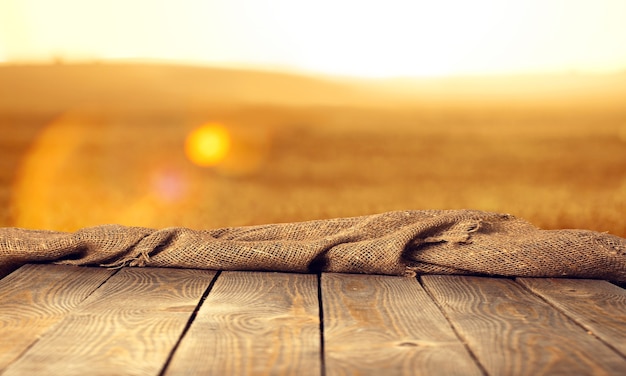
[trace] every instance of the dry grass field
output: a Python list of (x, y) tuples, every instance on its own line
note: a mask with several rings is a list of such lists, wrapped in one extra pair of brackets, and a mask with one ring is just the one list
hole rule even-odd
[[(442, 209), (469, 208), (505, 212), (527, 219), (541, 228), (586, 228), (626, 236), (626, 109), (617, 97), (586, 107), (577, 102), (544, 105), (536, 104), (520, 105), (519, 98), (496, 103), (466, 101), (464, 105), (439, 102), (373, 106), (373, 93), (342, 102), (323, 93), (337, 93), (337, 87), (317, 86), (315, 97), (288, 102), (289, 91), (262, 103), (228, 96), (229, 103), (216, 103), (219, 95), (201, 92), (186, 102), (162, 95), (162, 89), (110, 91), (101, 89), (88, 106), (70, 95), (81, 83), (40, 78), (47, 87), (38, 90), (36, 80), (23, 85), (12, 80), (13, 91), (3, 89), (0, 106), (0, 225), (65, 230), (105, 223), (115, 223), (152, 227), (185, 226), (195, 228), (221, 227), (358, 215), (401, 209)], [(198, 167), (185, 157), (184, 140), (194, 128), (209, 122), (220, 123), (229, 131), (232, 146), (224, 161), (212, 167)], [(134, 96), (150, 96), (153, 90), (154, 103), (142, 97), (140, 110), (113, 104), (133, 101)], [(272, 88), (271, 80), (256, 89), (261, 99)], [(15, 71), (0, 78), (17, 77)], [(41, 98), (49, 94), (53, 105)], [(107, 105), (97, 106), (98, 97)], [(66, 97), (54, 96), (57, 90)]]

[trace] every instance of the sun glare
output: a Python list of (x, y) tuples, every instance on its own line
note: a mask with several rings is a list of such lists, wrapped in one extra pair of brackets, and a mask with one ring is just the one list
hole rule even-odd
[(193, 163), (199, 166), (205, 167), (214, 166), (223, 161), (229, 153), (231, 146), (231, 139), (228, 130), (220, 124), (210, 123), (195, 129), (187, 136), (185, 146), (185, 152), (188, 159)]
[[(349, 1), (322, 0), (312, 1), (276, 0), (261, 2), (254, 0), (181, 0), (177, 2), (129, 1), (117, 0), (87, 2), (76, 0), (59, 0), (52, 2), (44, 0), (13, 0), (0, 5), (0, 47), (8, 61), (37, 57), (44, 60), (59, 56), (68, 61), (90, 57), (94, 59), (127, 58), (250, 67), (282, 67), (300, 71), (367, 77), (568, 72), (614, 72), (626, 69), (626, 24), (623, 20), (626, 9), (626, 0), (537, 0), (517, 1), (495, 0), (425, 0)], [(115, 19), (115, 29), (110, 26), (110, 19)], [(148, 10), (151, 17), (143, 17)]]

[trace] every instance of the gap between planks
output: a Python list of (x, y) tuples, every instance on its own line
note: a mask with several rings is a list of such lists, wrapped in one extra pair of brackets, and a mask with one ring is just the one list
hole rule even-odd
[(318, 289), (317, 276), (302, 274), (255, 272), (223, 272), (216, 282), (174, 355), (164, 375), (205, 374), (270, 374), (293, 375), (319, 375), (321, 368)]
[[(215, 272), (186, 269), (123, 268), (73, 309), (64, 315), (61, 320), (18, 359), (7, 367), (3, 375), (35, 374), (94, 375), (129, 374), (158, 374), (178, 339), (198, 301), (214, 276)], [(67, 297), (73, 294), (51, 294), (49, 298), (56, 299), (61, 295)], [(74, 268), (78, 270), (88, 268)]]
[(453, 331), (449, 323), (415, 278), (372, 275), (338, 274), (324, 273), (321, 280), (324, 321), (325, 358), (326, 374), (331, 375), (346, 375), (350, 374), (373, 375), (387, 374), (392, 375), (438, 374), (453, 375), (480, 375), (482, 372)]
[(179, 347), (182, 340), (185, 336), (193, 324), (198, 313), (212, 289), (217, 279), (220, 275), (221, 271), (216, 272), (214, 277), (200, 299), (194, 310), (191, 314), (184, 329), (183, 330), (178, 340), (172, 349), (160, 372), (159, 371), (159, 376), (163, 376), (168, 368), (175, 353)]
[(526, 375), (564, 373), (582, 375), (605, 374), (623, 374), (626, 370), (626, 360), (595, 337), (589, 335), (571, 318), (513, 280), (497, 278), (450, 276), (421, 276), (423, 284), (449, 319), (457, 332), (489, 374)]
[(66, 266), (62, 265), (32, 265), (25, 265), (0, 280), (0, 330), (2, 337), (0, 344), (0, 372), (33, 347), (43, 335), (60, 322), (68, 314), (77, 307), (112, 276), (118, 271), (108, 269)]
[(606, 281), (582, 279), (532, 278), (517, 278), (516, 281), (529, 290), (566, 315), (583, 329), (626, 358), (626, 290)]
[[(47, 323), (44, 327), (29, 324), (33, 316), (21, 315), (25, 332), (36, 327), (40, 331), (23, 337), (31, 339), (8, 369), (7, 375), (42, 367), (35, 359), (53, 348), (57, 351), (67, 345), (54, 337), (64, 333), (64, 320), (74, 325), (79, 318), (114, 307), (112, 315), (123, 314), (128, 307), (109, 304), (107, 291), (120, 299), (120, 290), (162, 289), (172, 298), (164, 311), (181, 313), (167, 336), (169, 345), (159, 347), (157, 357), (141, 359), (134, 369), (154, 374), (170, 375), (205, 369), (208, 364), (223, 372), (339, 375), (360, 371), (364, 374), (472, 374), (531, 374), (548, 370), (581, 374), (624, 372), (623, 352), (626, 298), (623, 289), (603, 281), (532, 279), (522, 278), (516, 280), (457, 276), (423, 276), (420, 284), (417, 279), (383, 276), (338, 274), (312, 275), (258, 272), (224, 272), (218, 277), (205, 271), (186, 272), (175, 269), (125, 268), (113, 277), (109, 269), (65, 267), (56, 265), (30, 265), (0, 281), (0, 292), (20, 298), (23, 311), (48, 305), (48, 314), (35, 313), (35, 319)], [(551, 319), (567, 340), (583, 339), (581, 344), (567, 343), (554, 351), (546, 334), (556, 329), (544, 323), (537, 328), (537, 321)], [(94, 373), (94, 363), (76, 363), (57, 361), (56, 368), (65, 374)], [(7, 327), (16, 299), (0, 299), (3, 329)], [(73, 283), (56, 273), (100, 275), (89, 283)], [(484, 351), (490, 341), (510, 351), (497, 359)], [(477, 317), (500, 330), (477, 331), (469, 323)], [(120, 368), (104, 368), (109, 373), (126, 372), (124, 356), (113, 354)], [(148, 282), (132, 287), (127, 277), (136, 273), (148, 278)], [(158, 317), (162, 303), (157, 299), (143, 299), (147, 307), (154, 306)], [(191, 299), (179, 296), (190, 284), (195, 286)], [(238, 365), (231, 355), (243, 352), (249, 355)], [(185, 276), (201, 274), (204, 282), (199, 285)], [(207, 352), (197, 352), (198, 341), (213, 347)], [(523, 338), (530, 333), (546, 343), (533, 343)], [(155, 323), (148, 320), (144, 324), (147, 335), (155, 329)], [(55, 283), (43, 282), (29, 275), (57, 279)], [(538, 353), (547, 348), (553, 352), (543, 357)], [(148, 308), (144, 313), (148, 319), (155, 314)], [(19, 288), (33, 291), (31, 295), (18, 292)], [(522, 346), (522, 356), (511, 345)], [(82, 293), (68, 292), (62, 289), (79, 289)], [(58, 303), (69, 298), (74, 304)], [(581, 349), (590, 353), (580, 357)], [(584, 333), (591, 330), (597, 338)], [(21, 275), (22, 283), (14, 282)]]

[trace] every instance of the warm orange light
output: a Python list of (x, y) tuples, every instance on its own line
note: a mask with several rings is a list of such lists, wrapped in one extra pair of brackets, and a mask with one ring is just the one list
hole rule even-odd
[(207, 124), (197, 128), (188, 135), (185, 145), (185, 152), (188, 159), (195, 164), (203, 167), (214, 166), (224, 160), (230, 150), (231, 144), (231, 139), (228, 130), (220, 124)]
[[(529, 0), (521, 1), (479, 0), (409, 1), (405, 0), (373, 1), (352, 0), (276, 1), (277, 6), (267, 6), (267, 2), (248, 0), (200, 1), (159, 1), (7, 0), (0, 2), (0, 54), (9, 62), (50, 61), (56, 57), (66, 61), (88, 61), (112, 59), (131, 59), (217, 65), (243, 68), (258, 67), (271, 70), (281, 67), (312, 72), (371, 77), (434, 76), (568, 72), (620, 72), (626, 67), (626, 52), (623, 46), (626, 39), (626, 0), (564, 1)], [(150, 17), (139, 17), (146, 9), (150, 9)], [(110, 27), (110, 19), (116, 19), (115, 29)]]

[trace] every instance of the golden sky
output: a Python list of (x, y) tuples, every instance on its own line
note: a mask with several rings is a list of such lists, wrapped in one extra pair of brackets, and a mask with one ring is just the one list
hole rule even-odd
[(69, 61), (120, 59), (152, 59), (195, 64), (280, 69), (366, 77), (466, 75), (563, 72), (590, 72), (607, 73), (626, 70), (626, 0), (387, 0), (381, 1), (347, 0), (176, 0), (0, 0), (0, 62), (49, 61), (56, 57)]

